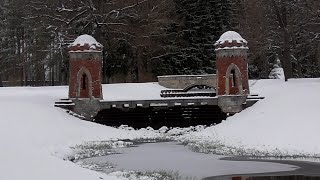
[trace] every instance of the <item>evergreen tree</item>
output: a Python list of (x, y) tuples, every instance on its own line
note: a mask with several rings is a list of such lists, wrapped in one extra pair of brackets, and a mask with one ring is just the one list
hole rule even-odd
[(206, 1), (200, 0), (175, 0), (177, 19), (176, 23), (170, 25), (167, 29), (167, 35), (163, 43), (166, 44), (164, 55), (158, 57), (157, 61), (158, 65), (153, 67), (156, 74), (194, 74), (215, 73), (215, 59), (214, 44), (222, 33), (228, 30), (235, 30), (236, 15), (236, 2), (231, 0), (210, 0)]
[(22, 9), (19, 5), (19, 1), (17, 0), (10, 1), (6, 0), (0, 2), (0, 24), (1, 28), (0, 32), (1, 36), (0, 42), (1, 40), (0, 61), (0, 72), (1, 76), (9, 72), (12, 72), (17, 75), (21, 74), (22, 78), (24, 73), (22, 64), (23, 60), (23, 49), (24, 23), (22, 19), (24, 11)]

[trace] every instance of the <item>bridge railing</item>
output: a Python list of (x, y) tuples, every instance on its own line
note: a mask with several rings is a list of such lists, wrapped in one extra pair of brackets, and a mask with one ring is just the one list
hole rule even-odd
[(158, 76), (158, 81), (160, 85), (166, 87), (166, 88), (177, 89), (184, 89), (193, 85), (203, 85), (210, 86), (214, 88), (216, 88), (217, 84), (217, 76), (214, 74), (210, 74), (206, 75), (174, 75), (162, 76)]

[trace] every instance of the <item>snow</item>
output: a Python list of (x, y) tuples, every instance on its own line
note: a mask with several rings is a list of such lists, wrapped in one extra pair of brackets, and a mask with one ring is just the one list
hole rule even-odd
[(97, 46), (98, 47), (102, 47), (102, 45), (96, 41), (96, 39), (89, 35), (85, 34), (83, 35), (82, 35), (76, 38), (74, 42), (70, 45), (73, 46), (85, 46), (83, 45), (88, 44), (90, 48), (90, 49), (95, 50)]
[(261, 80), (252, 82), (251, 92), (265, 97), (265, 99), (261, 100), (252, 107), (245, 110), (229, 118), (216, 126), (208, 128), (200, 132), (191, 133), (183, 137), (182, 139), (205, 142), (218, 142), (226, 147), (242, 148), (248, 155), (253, 149), (259, 151), (264, 152), (269, 155), (300, 155), (319, 156), (320, 150), (320, 144), (318, 139), (320, 135), (319, 129), (320, 125), (319, 116), (316, 112), (318, 112), (320, 107), (320, 79), (291, 79), (287, 82), (277, 79), (275, 80)]
[[(107, 101), (117, 101), (146, 100), (163, 100), (163, 98), (159, 95), (161, 94), (161, 90), (168, 90), (169, 88), (164, 87), (160, 85), (156, 82), (151, 82), (149, 83), (130, 83), (108, 84), (103, 84), (102, 86), (103, 90), (103, 98), (102, 102)], [(198, 98), (200, 97), (183, 97), (183, 99), (193, 99)], [(180, 99), (182, 98), (176, 97), (168, 97), (165, 99)], [(168, 105), (164, 103), (157, 103), (156, 105), (162, 106), (163, 105)], [(202, 99), (209, 98), (211, 99), (213, 97), (201, 97)]]
[[(149, 129), (133, 130), (129, 128), (117, 129), (81, 120), (67, 114), (64, 110), (54, 107), (54, 102), (67, 97), (68, 87), (18, 87), (0, 88), (0, 140), (1, 144), (0, 155), (1, 162), (0, 167), (0, 179), (20, 180), (21, 179), (45, 180), (68, 179), (80, 180), (95, 179), (118, 179), (116, 177), (84, 169), (69, 161), (63, 161), (74, 152), (69, 148), (89, 141), (104, 141), (121, 139), (152, 138), (158, 137), (161, 133)], [(273, 80), (262, 80), (251, 82), (251, 92), (266, 97), (250, 108), (229, 118), (221, 124), (195, 132), (186, 132), (180, 138), (190, 141), (212, 143), (218, 141), (229, 147), (237, 147), (248, 149), (264, 150), (270, 152), (283, 152), (287, 154), (296, 154), (303, 153), (307, 155), (319, 154), (320, 150), (319, 138), (320, 134), (319, 128), (320, 124), (318, 112), (320, 105), (320, 79), (291, 79), (287, 82), (275, 79)], [(107, 100), (136, 98), (141, 99), (146, 97), (159, 98), (159, 91), (164, 88), (155, 83), (145, 83), (143, 84), (116, 84), (104, 85), (104, 98)], [(173, 135), (183, 131), (176, 129), (170, 131)]]
[(283, 68), (282, 68), (278, 66), (274, 66), (274, 67), (271, 71), (269, 75), (269, 78), (272, 79), (280, 79), (284, 80), (285, 78), (284, 72)]
[(152, 83), (132, 83), (112, 84), (104, 84), (103, 87), (103, 93), (104, 101), (118, 101), (137, 100), (152, 100), (163, 99), (160, 95), (161, 90), (165, 90), (168, 89), (164, 87), (155, 82), (150, 82)]
[(247, 47), (239, 46), (241, 47), (226, 47), (220, 48), (216, 48), (215, 51), (224, 50), (230, 50), (243, 49), (250, 49)]
[(35, 180), (46, 179), (46, 180), (67, 179), (82, 180), (95, 179), (99, 180), (99, 176), (105, 179), (115, 179), (117, 178), (84, 169), (68, 161), (62, 161), (73, 151), (69, 148), (87, 141), (97, 141), (115, 139), (127, 139), (155, 137), (155, 133), (144, 129), (137, 131), (131, 131), (121, 130), (92, 123), (80, 120), (67, 114), (63, 109), (53, 107), (54, 102), (67, 96), (68, 87), (44, 87), (38, 88), (26, 87), (16, 88), (0, 88), (0, 111), (1, 115), (0, 124), (0, 141), (1, 143), (0, 156), (1, 161), (0, 166), (1, 171), (0, 175), (0, 179), (8, 179), (12, 180), (25, 179), (31, 179)]
[(283, 80), (285, 79), (284, 72), (283, 68), (276, 67), (278, 68), (273, 68), (269, 75), (269, 78), (272, 79), (283, 79)]
[(246, 45), (247, 41), (246, 40), (242, 38), (240, 34), (234, 31), (228, 31), (221, 35), (221, 36), (218, 41), (217, 40), (215, 44), (216, 46), (218, 45), (226, 43), (224, 42), (233, 43), (231, 42), (236, 41), (238, 43), (245, 43)]

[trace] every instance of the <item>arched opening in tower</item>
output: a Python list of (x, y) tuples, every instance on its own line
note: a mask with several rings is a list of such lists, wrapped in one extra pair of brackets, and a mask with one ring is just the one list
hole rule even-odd
[(89, 91), (89, 82), (88, 77), (86, 73), (83, 73), (81, 77), (80, 83), (81, 81), (80, 88), (80, 97), (86, 97), (88, 98), (90, 96)]
[(234, 64), (231, 64), (228, 68), (226, 76), (226, 94), (229, 95), (240, 95), (243, 93), (243, 89), (241, 75), (240, 69)]
[(92, 84), (92, 77), (90, 72), (87, 68), (83, 67), (78, 71), (77, 75), (76, 88), (76, 97), (79, 98), (90, 98), (93, 96), (92, 93), (93, 89)]
[(233, 87), (237, 86), (236, 81), (236, 76), (235, 69), (232, 69), (231, 72), (232, 82), (231, 80), (232, 84), (232, 88)]

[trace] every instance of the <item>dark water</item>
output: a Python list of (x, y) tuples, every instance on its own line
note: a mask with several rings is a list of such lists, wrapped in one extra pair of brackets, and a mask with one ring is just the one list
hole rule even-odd
[(290, 176), (236, 176), (218, 177), (206, 178), (203, 180), (320, 180), (320, 176), (312, 176), (296, 175), (292, 175)]
[(319, 159), (297, 159), (295, 160), (291, 159), (287, 160), (271, 159), (273, 160), (267, 159), (249, 159), (242, 157), (226, 157), (228, 158), (223, 158), (224, 160), (243, 161), (257, 161), (270, 162), (290, 164), (299, 167), (299, 168), (293, 171), (272, 172), (268, 173), (261, 173), (234, 175), (217, 176), (204, 178), (204, 180), (320, 180), (320, 166)]
[(205, 105), (197, 106), (193, 105), (191, 106), (185, 106), (163, 107), (143, 107), (120, 109), (114, 108), (101, 110), (94, 119), (96, 123), (104, 124), (105, 125), (118, 127), (124, 124), (134, 128), (144, 128), (149, 126), (155, 129), (158, 129), (164, 126), (173, 127), (187, 127), (201, 125), (206, 125), (217, 124), (221, 123), (221, 121), (226, 119), (227, 114), (222, 111), (219, 106), (215, 105)]

